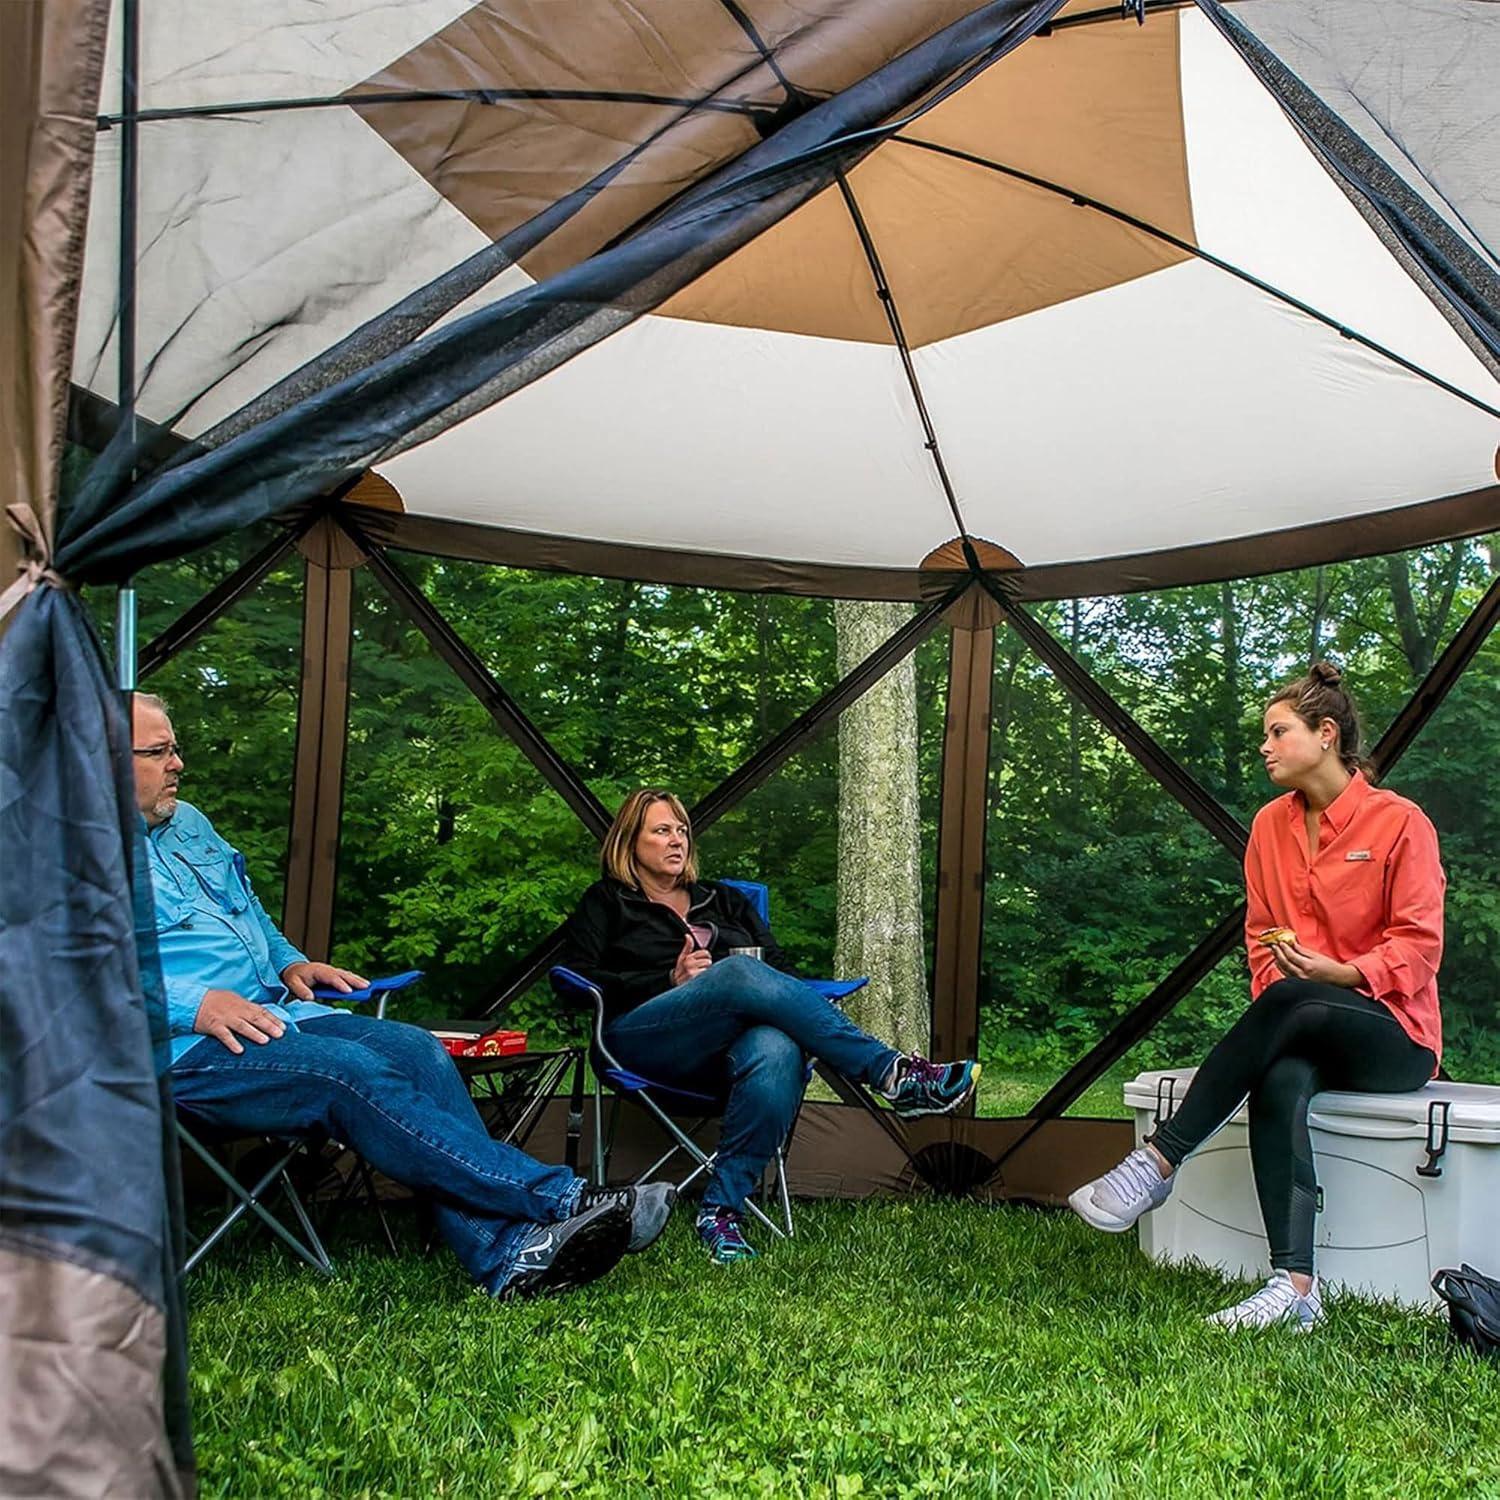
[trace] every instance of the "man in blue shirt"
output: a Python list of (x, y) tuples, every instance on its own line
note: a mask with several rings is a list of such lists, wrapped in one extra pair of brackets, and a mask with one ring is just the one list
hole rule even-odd
[(314, 983), (348, 991), (366, 982), (350, 971), (307, 959), (275, 928), (253, 893), (241, 855), (217, 835), (206, 816), (177, 797), (184, 766), (165, 707), (153, 694), (134, 697), (134, 764), (138, 806), (145, 820), (158, 942), (171, 1030), (170, 1076), (175, 1105), (186, 1114), (235, 1132), (335, 1138), (351, 1147), (376, 1169), (431, 1198), (440, 1232), (471, 1276), (492, 1295), (507, 1298), (561, 1291), (604, 1275), (626, 1251), (642, 1249), (660, 1234), (672, 1207), (672, 1188), (593, 1189), (565, 1167), (547, 1167), (488, 1134), (452, 1061), (431, 1034), (417, 1027), (338, 1010), (312, 1000)]

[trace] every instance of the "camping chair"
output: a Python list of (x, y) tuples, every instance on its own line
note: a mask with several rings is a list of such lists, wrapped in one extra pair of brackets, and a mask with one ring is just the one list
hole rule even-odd
[[(225, 1164), (211, 1147), (246, 1138), (246, 1132), (214, 1130), (199, 1120), (190, 1128), (179, 1109), (174, 1117), (178, 1140), (191, 1150), (223, 1185), (231, 1205), (223, 1218), (186, 1256), (181, 1273), (184, 1280), (245, 1215), (250, 1212), (294, 1253), (324, 1275), (332, 1275), (332, 1262), (294, 1184), (291, 1172), (293, 1163), (303, 1156), (319, 1164), (325, 1141), (319, 1138), (261, 1136), (270, 1151), (269, 1165), (264, 1153), (254, 1153), (252, 1170), (243, 1178)], [(376, 1215), (388, 1248), (396, 1254), (396, 1243), (368, 1164), (352, 1150), (353, 1167), (327, 1211), (336, 1213), (344, 1208), (356, 1190)], [(321, 998), (347, 998), (357, 1005), (375, 998), (377, 1017), (385, 1016), (388, 990), (380, 988), (346, 997), (333, 991), (314, 991)], [(268, 1207), (279, 1191), (302, 1233), (300, 1237)]]
[[(566, 1001), (591, 1005), (594, 1013), (591, 1052), (595, 1075), (593, 1176), (597, 1185), (607, 1182), (608, 1146), (603, 1126), (604, 1092), (606, 1085), (617, 1098), (633, 1098), (657, 1119), (673, 1144), (635, 1180), (637, 1184), (648, 1181), (681, 1151), (695, 1162), (693, 1169), (678, 1185), (680, 1190), (714, 1169), (717, 1152), (706, 1152), (694, 1137), (707, 1121), (723, 1113), (724, 1098), (654, 1081), (623, 1067), (608, 1049), (604, 1039), (605, 1012), (602, 992), (584, 977), (560, 965), (552, 969), (549, 976), (555, 992)], [(785, 1174), (785, 1151), (797, 1124), (795, 1117), (785, 1142), (777, 1148), (772, 1164), (781, 1222), (777, 1224), (754, 1201), (747, 1201), (746, 1208), (778, 1237), (792, 1237), (794, 1232), (790, 1197)], [(850, 980), (814, 980), (806, 982), (836, 1004), (868, 983), (867, 977)], [(763, 883), (727, 880), (720, 882), (746, 894), (764, 922), (769, 922), (769, 891)], [(691, 1128), (684, 1130), (673, 1116), (673, 1112), (697, 1117)]]
[[(199, 1157), (223, 1185), (232, 1204), (222, 1220), (186, 1255), (181, 1274), (184, 1280), (248, 1211), (296, 1254), (323, 1275), (332, 1275), (331, 1261), (293, 1183), (289, 1168), (294, 1159), (310, 1148), (303, 1139), (264, 1137), (272, 1152), (269, 1166), (263, 1159), (243, 1180), (222, 1162), (204, 1138), (208, 1136), (207, 1128), (198, 1122), (190, 1129), (179, 1110), (174, 1118), (178, 1139)], [(280, 1190), (301, 1231), (301, 1238), (270, 1210), (268, 1202)], [(242, 1138), (239, 1132), (230, 1132), (217, 1138), (224, 1141)]]

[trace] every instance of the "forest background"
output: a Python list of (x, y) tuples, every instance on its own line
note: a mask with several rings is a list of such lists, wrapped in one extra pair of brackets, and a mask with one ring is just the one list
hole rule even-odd
[[(1010, 630), (1000, 628), (995, 660), (979, 1052), (1013, 1087), (987, 1096), (993, 1109), (1017, 1113), (1139, 1001), (1241, 896), (1239, 865), (1071, 700)], [(429, 976), (408, 1015), (473, 1015), (512, 964), (564, 917), (597, 870), (591, 837), (363, 569), (357, 572), (349, 738), (333, 959), (367, 973), (421, 967)], [(691, 805), (838, 680), (835, 607), (828, 602), (536, 573), (396, 553), (395, 558), (610, 809), (636, 784), (671, 784)], [(1271, 794), (1256, 753), (1263, 702), (1277, 683), (1325, 653), (1344, 665), (1374, 741), (1500, 570), (1500, 534), (1484, 539), (1235, 582), (1033, 606), (1046, 627), (1244, 824)], [(300, 661), (302, 559), (296, 553), (145, 686), (166, 696), (187, 763), (184, 791), (244, 853), (261, 899), (275, 917), (282, 905)], [(1447, 951), (1441, 978), (1449, 1070), (1460, 1080), (1500, 1079), (1500, 640), (1497, 632), (1387, 781), (1427, 809), (1438, 828), (1449, 882)], [(809, 973), (833, 973), (838, 913), (839, 747), (833, 731), (808, 747), (704, 835), (704, 873), (768, 881), (778, 939)], [(929, 974), (948, 634), (940, 631), (915, 654), (915, 771), (920, 809), (920, 907)], [(1140, 1069), (1194, 1061), (1246, 1003), (1245, 955), (1234, 952), (1111, 1073), (1111, 1087)], [(267, 540), (262, 530), (140, 575), (141, 641), (147, 641)], [(574, 1027), (539, 984), (505, 1009), (505, 1021), (551, 1039)], [(114, 599), (104, 591), (91, 600), (106, 637)], [(1073, 1109), (1100, 1112), (1098, 1090)], [(845, 877), (886, 881), (881, 867)]]

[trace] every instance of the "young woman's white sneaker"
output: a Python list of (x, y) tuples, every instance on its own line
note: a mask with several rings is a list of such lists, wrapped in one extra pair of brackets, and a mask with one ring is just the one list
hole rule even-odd
[(1263, 1328), (1284, 1324), (1299, 1332), (1306, 1332), (1325, 1319), (1319, 1284), (1315, 1277), (1307, 1294), (1298, 1292), (1287, 1271), (1277, 1269), (1264, 1286), (1239, 1303), (1209, 1316), (1205, 1321), (1217, 1326), (1229, 1328)]
[(1137, 1148), (1109, 1172), (1077, 1189), (1069, 1197), (1069, 1204), (1078, 1215), (1095, 1228), (1114, 1233), (1123, 1232), (1131, 1228), (1142, 1214), (1159, 1206), (1171, 1193), (1175, 1175), (1164, 1178), (1153, 1154), (1144, 1148)]

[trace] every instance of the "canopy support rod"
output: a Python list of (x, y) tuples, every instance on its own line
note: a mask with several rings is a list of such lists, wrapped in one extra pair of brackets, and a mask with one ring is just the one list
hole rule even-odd
[(1228, 274), (1309, 317), (1342, 336), (1366, 348), (1434, 386), (1493, 417), (1500, 418), (1500, 410), (1307, 303), (1197, 245), (1129, 213), (1044, 178), (961, 149), (894, 133), (889, 139), (911, 147), (969, 163), (1067, 199), (1079, 207), (1091, 209), (1161, 241)]
[(189, 646), (227, 611), (253, 591), (318, 519), (314, 513), (295, 527), (276, 536), (237, 569), (202, 597), (149, 643), (140, 654), (139, 677), (144, 680)]
[(738, 0), (719, 0), (720, 5), (745, 35), (759, 55), (762, 61), (786, 93), (789, 102), (798, 101), (805, 97), (786, 75), (774, 50), (768, 47), (751, 18)]
[[(945, 594), (922, 609), (792, 723), (695, 805), (689, 816), (697, 835), (766, 781), (789, 758), (808, 744), (848, 706), (901, 662), (940, 626), (943, 615), (974, 583), (966, 574)], [(492, 1016), (539, 978), (562, 948), (561, 926), (500, 977), (481, 1014)], [(605, 830), (595, 833), (601, 841)]]
[(1027, 1113), (1030, 1123), (995, 1161), (996, 1172), (1049, 1120), (1060, 1115), (1184, 999), (1243, 938), (1246, 906), (1242, 903), (1222, 919), (1167, 976), (1059, 1079)]
[(870, 268), (876, 291), (895, 342), (925, 436), (924, 445), (930, 456), (960, 538), (967, 544), (970, 539), (941, 451), (936, 431), (927, 407), (895, 300), (874, 242), (842, 169), (837, 172), (837, 182)]
[[(1055, 32), (1077, 27), (1135, 19), (1134, 0), (1128, 14), (1117, 0), (1114, 4), (1102, 9), (1080, 12), (1055, 20), (1039, 30), (1039, 37), (1046, 37)], [(1142, 0), (1141, 9), (1145, 14), (1194, 8), (1197, 0)]]
[(511, 739), (586, 827), (601, 842), (610, 825), (611, 817), (585, 782), (564, 759), (425, 596), (387, 556), (384, 549), (364, 535), (358, 527), (341, 516), (340, 523), (368, 554), (368, 565), (393, 600), (419, 628), (428, 641), (490, 715), (500, 730)]
[(118, 125), (130, 130), (136, 123), (157, 123), (181, 119), (228, 118), (245, 115), (344, 107), (366, 109), (390, 105), (432, 102), (458, 102), (489, 105), (523, 101), (630, 103), (723, 113), (754, 118), (774, 113), (767, 107), (709, 98), (688, 98), (637, 91), (572, 89), (483, 88), (474, 89), (396, 90), (365, 95), (347, 94), (239, 101), (137, 110), (132, 97), (119, 114), (97, 116), (96, 128), (102, 134)]
[(767, 780), (780, 767), (820, 733), (838, 715), (901, 662), (938, 628), (943, 614), (971, 584), (966, 574), (956, 586), (916, 613), (887, 640), (790, 725), (770, 741), (691, 810), (691, 821), (698, 834)]
[(987, 576), (981, 581), (1011, 626), (1073, 696), (1114, 736), (1149, 774), (1238, 859), (1243, 856), (1249, 833), (1188, 771), (1179, 764), (1035, 618)]
[[(1149, 994), (1115, 1024), (1027, 1113), (1033, 1123), (997, 1158), (996, 1171), (1046, 1120), (1061, 1114), (1190, 992), (1203, 976), (1242, 940), (1245, 908), (1242, 902)], [(1393, 767), (1428, 722), (1500, 619), (1500, 579), (1496, 579), (1374, 748), (1370, 757), (1383, 774)]]

